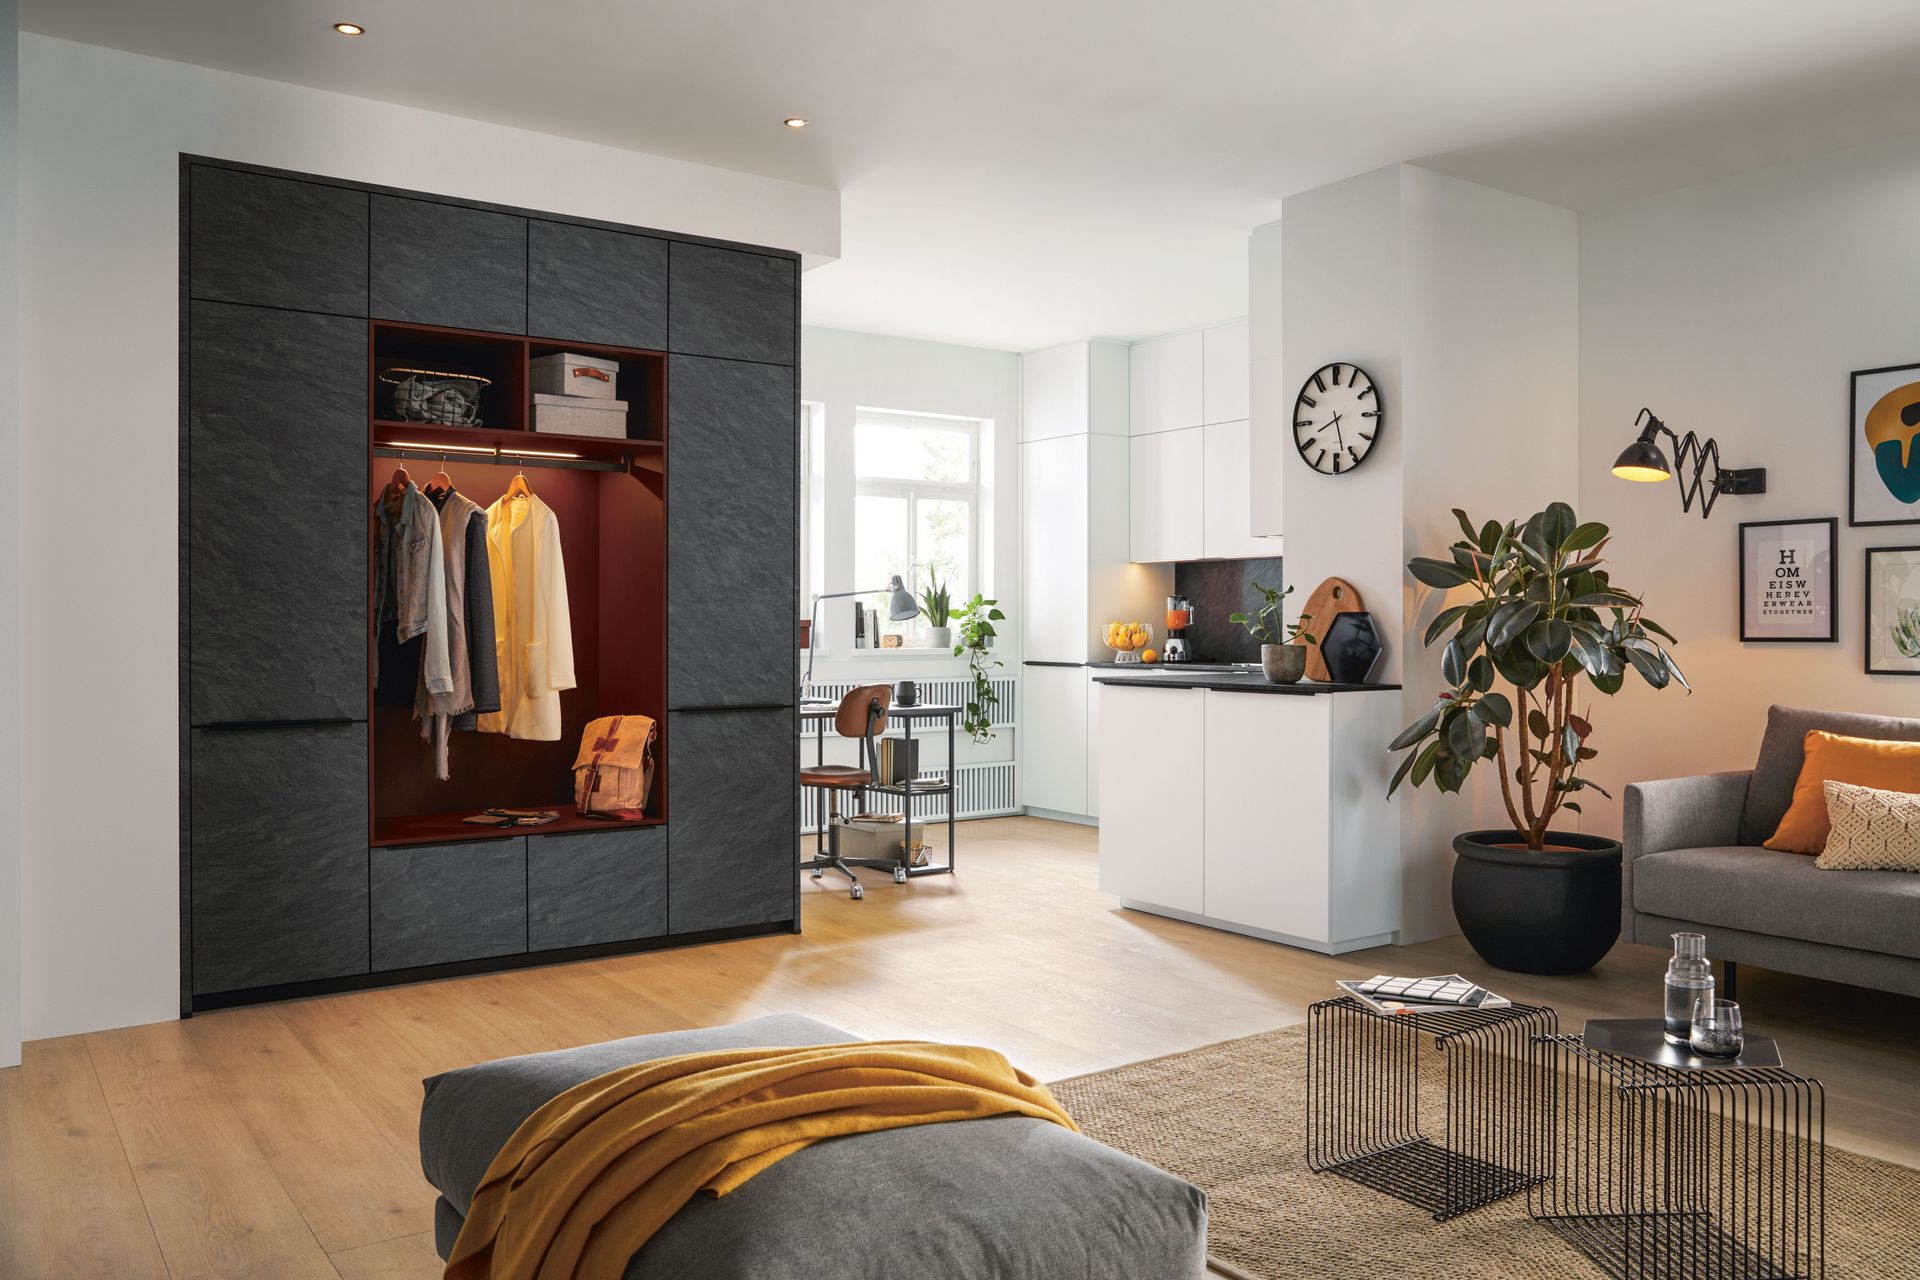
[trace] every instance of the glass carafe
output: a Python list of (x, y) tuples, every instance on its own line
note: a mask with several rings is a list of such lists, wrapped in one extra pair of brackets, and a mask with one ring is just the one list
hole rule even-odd
[(1710, 964), (1705, 956), (1705, 937), (1700, 933), (1673, 933), (1674, 953), (1666, 971), (1665, 990), (1664, 1034), (1669, 1043), (1689, 1047), (1693, 1012), (1697, 1001), (1703, 997), (1711, 998), (1714, 992), (1714, 980)]

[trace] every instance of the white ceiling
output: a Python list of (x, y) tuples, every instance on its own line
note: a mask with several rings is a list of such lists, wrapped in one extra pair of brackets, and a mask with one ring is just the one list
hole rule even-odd
[[(325, 0), (20, 0), (21, 26), (31, 31), (840, 189), (844, 258), (806, 275), (808, 323), (1023, 351), (1086, 335), (1130, 339), (1245, 313), (1245, 233), (1278, 215), (1281, 197), (1393, 161), (1422, 158), (1446, 171), (1579, 208), (1920, 126), (1920, 4), (1899, 0), (990, 0), (936, 6), (921, 0)], [(366, 24), (367, 36), (343, 40), (327, 28), (341, 18)], [(792, 113), (815, 122), (802, 132), (780, 125)]]

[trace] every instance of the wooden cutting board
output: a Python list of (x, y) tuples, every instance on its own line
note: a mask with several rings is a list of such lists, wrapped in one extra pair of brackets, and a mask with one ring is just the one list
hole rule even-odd
[[(1317, 638), (1324, 638), (1335, 616), (1342, 613), (1365, 611), (1365, 606), (1358, 591), (1351, 583), (1340, 577), (1329, 577), (1319, 584), (1300, 607), (1299, 613), (1311, 617), (1305, 629)], [(1308, 647), (1304, 672), (1308, 679), (1324, 682), (1330, 681), (1330, 675), (1318, 644)]]

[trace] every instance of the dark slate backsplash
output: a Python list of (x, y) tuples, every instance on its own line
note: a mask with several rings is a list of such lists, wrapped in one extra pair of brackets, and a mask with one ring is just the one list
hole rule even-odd
[[(1215, 560), (1178, 563), (1175, 567), (1175, 590), (1190, 599), (1195, 619), (1189, 631), (1190, 647), (1197, 661), (1259, 662), (1259, 645), (1242, 626), (1227, 621), (1235, 611), (1251, 612), (1259, 599), (1251, 583), (1255, 580), (1270, 588), (1284, 589), (1281, 557), (1244, 560)], [(1292, 607), (1288, 608), (1288, 618), (1295, 615)]]

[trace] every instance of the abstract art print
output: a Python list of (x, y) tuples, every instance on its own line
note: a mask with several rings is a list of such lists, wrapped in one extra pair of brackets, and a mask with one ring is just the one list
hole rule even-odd
[(1920, 363), (1854, 372), (1851, 376), (1849, 447), (1850, 524), (1857, 526), (1920, 522)]
[(1744, 642), (1830, 642), (1838, 639), (1835, 619), (1837, 596), (1834, 558), (1839, 520), (1830, 518), (1744, 523), (1740, 525), (1740, 639)]
[(1865, 669), (1868, 674), (1920, 675), (1920, 547), (1871, 548), (1866, 551), (1865, 595), (1866, 601)]

